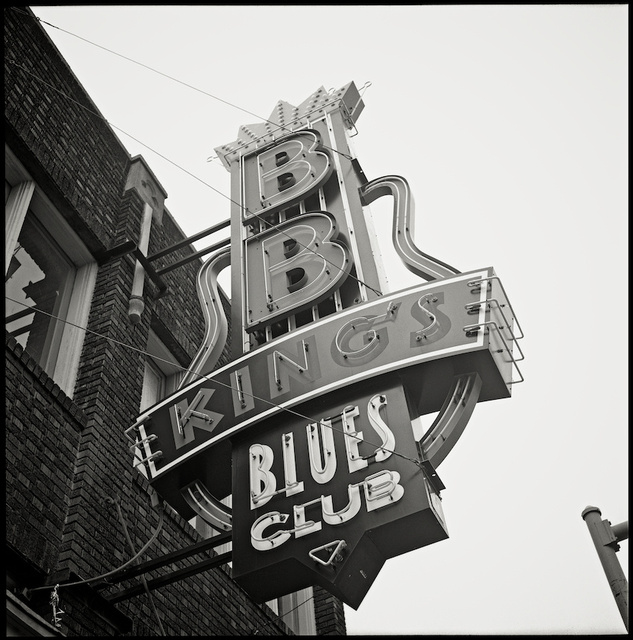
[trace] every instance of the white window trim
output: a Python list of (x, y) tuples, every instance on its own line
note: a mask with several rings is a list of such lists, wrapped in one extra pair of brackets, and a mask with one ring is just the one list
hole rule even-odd
[(178, 388), (180, 381), (184, 375), (184, 371), (180, 366), (172, 353), (156, 335), (152, 330), (150, 330), (146, 350), (156, 366), (162, 373), (165, 377), (165, 383), (164, 396), (166, 397), (175, 392)]
[(31, 181), (24, 181), (12, 187), (5, 207), (5, 235), (6, 239), (5, 254), (5, 276), (8, 271), (11, 259), (35, 189), (35, 183)]
[[(146, 350), (146, 366), (149, 364), (156, 372), (162, 376), (163, 388), (162, 396), (158, 401), (174, 393), (178, 388), (180, 382), (184, 375), (182, 368), (178, 365), (176, 359), (166, 346), (150, 328), (147, 343)], [(133, 466), (143, 475), (147, 478), (147, 471), (143, 462), (141, 462), (142, 456), (140, 449), (134, 447), (134, 457)], [(139, 412), (144, 411), (146, 407), (139, 403)], [(143, 398), (143, 393), (141, 393), (141, 402)]]
[[(98, 269), (96, 261), (84, 265), (77, 270), (68, 312), (66, 317), (67, 323), (63, 332), (60, 347), (60, 355), (58, 355), (53, 375), (53, 379), (68, 396), (72, 397), (77, 376), (81, 351), (85, 337), (90, 310), (90, 302), (92, 301)], [(67, 357), (62, 354), (71, 354), (77, 348), (77, 357)], [(76, 345), (82, 345), (79, 349)]]
[(5, 226), (6, 238), (5, 255), (7, 259), (5, 265), (7, 270), (29, 207), (35, 216), (45, 227), (76, 266), (75, 281), (72, 290), (68, 312), (65, 317), (61, 336), (60, 347), (56, 354), (56, 365), (50, 376), (67, 396), (72, 398), (81, 356), (98, 269), (98, 265), (91, 254), (70, 226), (63, 218), (8, 147), (5, 144), (5, 178), (12, 186), (5, 209)]

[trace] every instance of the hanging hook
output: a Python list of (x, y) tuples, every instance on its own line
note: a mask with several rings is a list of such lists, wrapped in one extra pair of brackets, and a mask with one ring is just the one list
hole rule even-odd
[(52, 622), (56, 628), (61, 628), (61, 614), (65, 613), (59, 606), (59, 599), (58, 590), (59, 584), (56, 584), (51, 594), (50, 603), (52, 607), (53, 613), (52, 618)]

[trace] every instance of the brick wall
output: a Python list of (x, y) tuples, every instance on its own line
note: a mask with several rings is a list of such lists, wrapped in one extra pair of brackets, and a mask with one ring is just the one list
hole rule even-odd
[[(16, 595), (26, 598), (23, 589), (89, 579), (119, 567), (131, 557), (127, 534), (137, 552), (154, 535), (160, 516), (151, 503), (149, 483), (132, 467), (132, 455), (124, 431), (138, 415), (143, 378), (144, 354), (151, 327), (185, 367), (191, 361), (205, 330), (195, 287), (199, 259), (163, 276), (170, 293), (155, 300), (156, 286), (145, 277), (145, 310), (136, 326), (128, 321), (128, 306), (135, 264), (132, 254), (108, 258), (107, 250), (127, 240), (138, 243), (144, 199), (135, 188), (124, 190), (131, 160), (27, 7), (5, 9), (5, 131), (7, 143), (92, 253), (99, 266), (73, 399), (68, 398), (10, 336), (6, 341), (7, 545)], [(284, 635), (290, 632), (265, 605), (255, 605), (230, 578), (230, 569), (225, 565), (184, 579), (146, 594), (137, 595), (114, 605), (107, 602), (107, 596), (138, 583), (138, 579), (101, 589), (92, 582), (59, 590), (65, 635), (159, 635), (156, 609), (166, 635)], [(141, 560), (158, 557), (200, 541), (200, 535), (181, 517), (165, 505), (162, 531)], [(151, 227), (149, 255), (184, 239), (181, 232), (166, 208)], [(318, 598), (318, 634), (344, 633), (341, 603), (322, 592)], [(31, 590), (26, 601), (35, 611), (50, 620), (49, 590)], [(213, 554), (212, 550), (146, 576), (150, 579), (196, 563)], [(183, 248), (157, 266), (191, 255), (192, 248)]]
[(317, 621), (317, 635), (346, 635), (346, 630), (343, 603), (321, 587), (316, 586), (314, 589), (314, 602), (315, 614)]
[(67, 65), (60, 60), (57, 50), (34, 19), (18, 12), (29, 12), (25, 6), (4, 10), (5, 40), (5, 134), (9, 143), (19, 140), (32, 154), (28, 167), (38, 182), (45, 184), (56, 205), (92, 251), (99, 251), (112, 245), (119, 200), (127, 171), (128, 155), (115, 138), (112, 132)]
[(67, 516), (68, 498), (73, 476), (73, 467), (82, 431), (87, 419), (80, 410), (41, 369), (13, 338), (7, 335), (6, 348), (5, 442), (7, 471), (6, 478), (6, 529), (7, 539), (15, 549), (27, 557), (44, 572), (49, 573), (55, 568), (60, 547), (64, 522)]

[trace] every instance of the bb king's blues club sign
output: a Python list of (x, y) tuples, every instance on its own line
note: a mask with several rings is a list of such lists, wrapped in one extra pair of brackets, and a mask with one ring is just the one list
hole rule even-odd
[[(152, 485), (187, 520), (197, 514), (220, 532), (232, 531), (234, 579), (259, 603), (317, 583), (356, 609), (387, 559), (449, 537), (439, 495), (444, 487), (436, 471), (463, 431), (477, 402), (510, 397), (512, 384), (523, 380), (516, 363), (522, 356), (516, 340), (523, 336), (505, 291), (491, 267), (464, 273), (420, 251), (414, 243), (414, 205), (407, 181), (395, 174), (368, 181), (349, 147), (349, 136), (364, 106), (358, 91), (352, 82), (336, 92), (320, 89), (297, 107), (280, 101), (267, 123), (240, 127), (239, 139), (215, 150), (231, 174), (231, 246), (212, 255), (199, 271), (198, 290), (207, 325), (206, 339), (177, 392), (144, 412), (127, 432), (137, 441)], [(365, 209), (379, 197), (393, 198), (393, 246), (408, 269), (422, 279), (419, 285), (392, 293), (385, 292), (374, 238)], [(217, 274), (229, 265), (231, 274), (231, 362), (214, 368), (228, 341), (228, 326), (218, 294)], [(421, 416), (438, 412), (425, 434), (417, 431)]]

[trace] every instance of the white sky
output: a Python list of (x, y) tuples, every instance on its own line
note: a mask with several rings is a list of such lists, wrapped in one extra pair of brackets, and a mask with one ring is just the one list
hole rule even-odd
[[(218, 161), (206, 162), (215, 147), (236, 139), (238, 127), (260, 119), (69, 35), (61, 28), (267, 119), (280, 98), (297, 105), (321, 86), (338, 89), (350, 81), (367, 87), (354, 146), (368, 179), (396, 173), (408, 179), (416, 200), (416, 240), (420, 249), (464, 271), (493, 266), (504, 283), (525, 334), (521, 367), (526, 382), (514, 386), (513, 398), (478, 405), (462, 438), (439, 469), (450, 539), (388, 561), (357, 612), (346, 608), (348, 634), (623, 634), (624, 626), (580, 512), (593, 504), (615, 525), (628, 519), (628, 5), (510, 5), (506, 6), (104, 6), (34, 6), (36, 15), (61, 29), (44, 26), (130, 154), (143, 154), (169, 195), (166, 206), (189, 236), (229, 217), (229, 201), (203, 183), (229, 195), (229, 174)], [(384, 247), (392, 291), (418, 283)], [(391, 200), (385, 197), (372, 206), (380, 238), (390, 238)], [(617, 555), (628, 576), (628, 540)], [(166, 162), (147, 146), (186, 170)]]

